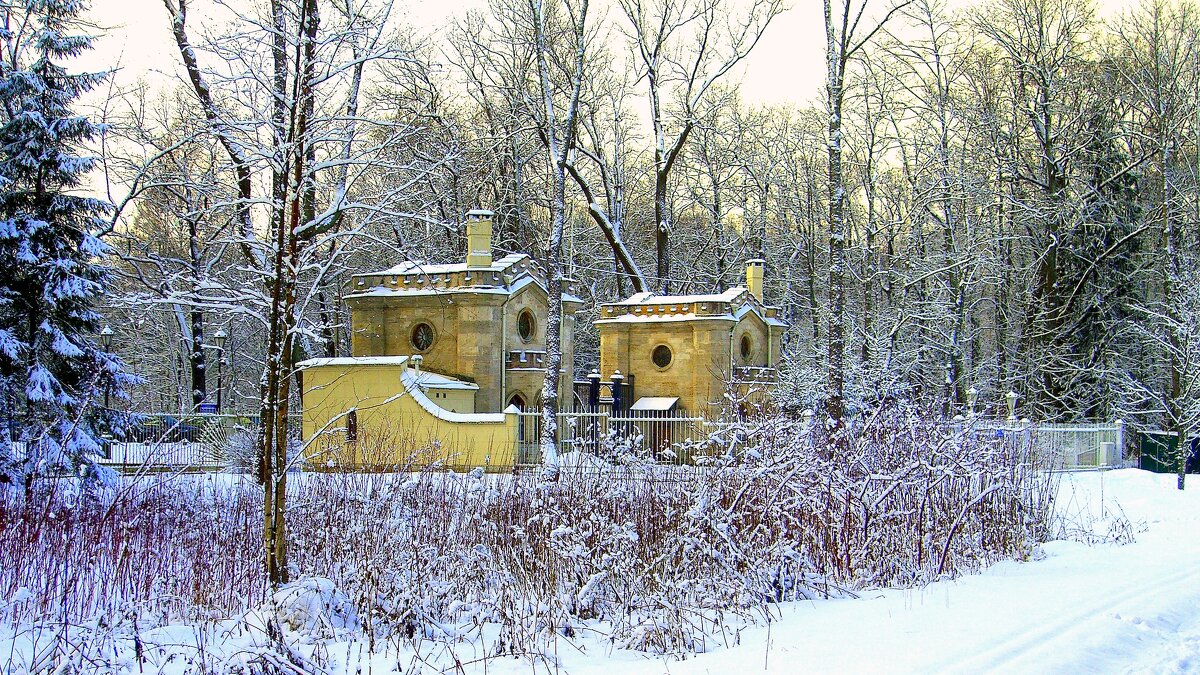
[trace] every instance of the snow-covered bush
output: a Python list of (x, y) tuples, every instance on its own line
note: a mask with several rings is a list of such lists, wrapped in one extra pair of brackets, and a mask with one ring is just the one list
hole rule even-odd
[(311, 638), (332, 638), (350, 631), (357, 631), (359, 627), (358, 615), (352, 602), (331, 580), (318, 577), (308, 577), (286, 585), (272, 595), (268, 610), (273, 611), (279, 622), (290, 630), (300, 632)]
[[(280, 603), (279, 623), (290, 631), (358, 631), (371, 650), (401, 643), (418, 652), (425, 644), (465, 644), (489, 655), (550, 654), (553, 643), (585, 631), (603, 634), (616, 647), (666, 653), (705, 651), (734, 640), (739, 626), (768, 619), (778, 602), (849, 593), (868, 587), (918, 584), (977, 569), (1000, 558), (1028, 558), (1044, 534), (1055, 483), (1028, 461), (1028, 447), (934, 422), (912, 411), (894, 408), (846, 429), (828, 431), (822, 424), (773, 415), (728, 427), (722, 456), (703, 466), (667, 466), (572, 456), (554, 483), (532, 475), (422, 472), (305, 474), (289, 482), (290, 569), (298, 583)], [(56, 495), (47, 495), (42, 513), (16, 503), (0, 512), (0, 594), (30, 588), (30, 598), (5, 610), (13, 622), (57, 612), (81, 618), (114, 608), (130, 608), (152, 624), (179, 619), (226, 617), (261, 605), (268, 593), (261, 569), (261, 502), (255, 486), (223, 479), (194, 478), (133, 489), (107, 504), (85, 503), (66, 507)]]

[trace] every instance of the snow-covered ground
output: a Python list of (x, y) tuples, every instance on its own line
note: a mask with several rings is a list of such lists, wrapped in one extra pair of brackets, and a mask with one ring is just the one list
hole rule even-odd
[[(980, 575), (939, 582), (920, 589), (868, 592), (858, 599), (796, 604), (782, 608), (780, 620), (770, 628), (745, 629), (738, 647), (677, 662), (622, 663), (622, 673), (841, 672), (904, 673), (960, 672), (1057, 673), (1200, 673), (1200, 485), (1194, 476), (1190, 490), (1176, 491), (1174, 476), (1127, 470), (1067, 474), (1063, 480), (1058, 513), (1070, 523), (1120, 540), (1124, 516), (1132, 526), (1133, 544), (1056, 541), (1044, 545), (1041, 560), (998, 563)], [(600, 673), (610, 669), (603, 660), (564, 655), (567, 670), (576, 673)]]
[[(782, 605), (771, 625), (750, 626), (718, 637), (709, 652), (683, 659), (616, 650), (584, 627), (551, 643), (546, 654), (534, 658), (490, 655), (499, 638), (492, 628), (446, 627), (449, 637), (368, 646), (330, 588), (308, 582), (316, 592), (304, 597), (331, 600), (335, 610), (321, 612), (319, 630), (341, 636), (330, 641), (290, 630), (284, 635), (299, 666), (287, 665), (293, 672), (359, 673), (420, 672), (640, 674), (845, 672), (898, 673), (961, 672), (1061, 673), (1066, 672), (1139, 673), (1200, 673), (1200, 483), (1181, 493), (1174, 488), (1174, 477), (1129, 470), (1064, 474), (1058, 506), (1059, 525), (1067, 538), (1044, 545), (1032, 561), (998, 563), (979, 575), (943, 581), (915, 589), (865, 591), (859, 597)], [(233, 667), (278, 659), (279, 648), (268, 648), (259, 614), (198, 627), (167, 626), (142, 631), (138, 648), (128, 636), (113, 635), (108, 645), (88, 638), (86, 647), (104, 658), (92, 661), (97, 672), (202, 673), (201, 663)], [(0, 645), (0, 663), (27, 664), (32, 632), (26, 631)], [(291, 605), (281, 618), (285, 624), (313, 626), (305, 602)], [(37, 638), (45, 646), (49, 634)]]

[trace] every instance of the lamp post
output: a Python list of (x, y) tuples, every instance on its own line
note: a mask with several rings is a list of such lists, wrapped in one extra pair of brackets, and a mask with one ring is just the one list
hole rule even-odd
[[(112, 340), (114, 333), (110, 326), (105, 325), (100, 332), (101, 343), (105, 352), (111, 352)], [(104, 409), (108, 410), (110, 402), (110, 385), (109, 380), (106, 376), (104, 383)]]
[(968, 417), (974, 417), (979, 392), (976, 387), (972, 386), (967, 392), (968, 406)]
[(224, 352), (224, 345), (228, 335), (224, 329), (218, 329), (214, 335), (214, 342), (218, 352), (218, 372), (217, 393), (216, 406), (218, 415), (222, 413), (223, 385), (223, 365), (225, 361)]
[(1010, 390), (1005, 396), (1008, 409), (1008, 421), (1016, 423), (1016, 405), (1019, 395), (1015, 392)]

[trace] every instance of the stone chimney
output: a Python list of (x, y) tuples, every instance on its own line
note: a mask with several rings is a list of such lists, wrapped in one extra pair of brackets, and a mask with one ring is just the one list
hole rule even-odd
[(468, 267), (490, 267), (493, 261), (491, 249), (493, 211), (484, 210), (473, 210), (467, 213), (467, 250), (466, 263)]
[(766, 261), (762, 259), (752, 259), (747, 261), (746, 266), (746, 287), (750, 292), (760, 303), (764, 302), (763, 295), (763, 283), (765, 263)]

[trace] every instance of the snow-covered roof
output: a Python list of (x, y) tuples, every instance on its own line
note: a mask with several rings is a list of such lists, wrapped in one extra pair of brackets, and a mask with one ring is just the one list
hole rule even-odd
[(631, 411), (655, 411), (664, 412), (673, 410), (679, 402), (679, 397), (640, 397), (630, 408)]
[[(375, 356), (353, 357), (321, 358), (310, 359), (296, 364), (299, 369), (328, 366), (347, 367), (404, 366), (410, 361), (411, 356)], [(443, 390), (479, 390), (479, 385), (422, 369), (418, 375), (416, 369), (410, 366), (401, 375), (406, 385), (416, 384), (424, 388)]]
[(612, 303), (604, 303), (608, 305), (616, 305), (620, 306), (678, 304), (706, 303), (728, 303), (736, 301), (742, 294), (746, 293), (746, 289), (741, 287), (735, 287), (718, 294), (672, 295), (662, 295), (651, 292), (643, 292), (635, 294), (624, 300)]
[(414, 369), (410, 369), (403, 374), (406, 383), (414, 383), (421, 387), (443, 390), (479, 390), (479, 385), (447, 376), (423, 370), (418, 375)]
[(359, 357), (314, 358), (297, 363), (297, 367), (301, 369), (326, 366), (337, 366), (341, 367), (358, 366), (397, 366), (404, 365), (408, 360), (410, 356), (365, 356)]
[(641, 292), (621, 301), (603, 304), (597, 324), (618, 323), (647, 323), (693, 321), (720, 321), (735, 322), (752, 312), (761, 317), (769, 326), (785, 326), (777, 317), (778, 309), (764, 305), (744, 287), (733, 287), (721, 293), (710, 294), (670, 295)]
[(666, 314), (662, 315), (644, 314), (623, 314), (596, 320), (595, 323), (647, 323), (701, 321), (723, 321), (734, 322), (738, 319), (732, 314), (728, 313), (698, 315), (692, 313), (684, 314)]
[(415, 273), (434, 275), (464, 273), (470, 270), (487, 271), (505, 271), (530, 257), (524, 254), (510, 254), (485, 267), (470, 267), (466, 263), (430, 264), (419, 261), (405, 261), (385, 270), (356, 276), (377, 276), (400, 275)]
[[(465, 263), (429, 264), (418, 261), (406, 261), (382, 271), (353, 275), (347, 298), (410, 298), (453, 294), (496, 295), (513, 296), (533, 284), (544, 292), (547, 288), (546, 277), (540, 266), (526, 254), (510, 254), (486, 266), (470, 266)], [(564, 280), (563, 302), (570, 304), (582, 304), (582, 300), (569, 292), (571, 280)]]

